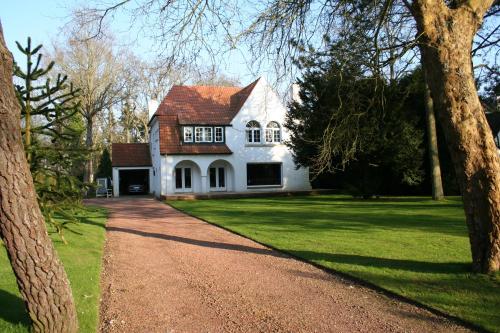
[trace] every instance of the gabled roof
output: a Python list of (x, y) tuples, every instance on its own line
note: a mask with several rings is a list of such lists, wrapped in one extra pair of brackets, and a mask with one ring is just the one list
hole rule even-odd
[(159, 121), (160, 135), (160, 154), (231, 154), (230, 149), (224, 144), (199, 144), (193, 143), (187, 144), (183, 144), (180, 129), (180, 125), (230, 125), (232, 120), (240, 110), (251, 93), (259, 80), (259, 78), (245, 87), (205, 86), (173, 86), (158, 108), (154, 116)]
[(258, 79), (244, 88), (238, 87), (212, 86), (173, 86), (156, 111), (156, 116), (165, 115), (177, 115), (179, 124), (229, 125), (232, 120), (239, 111), (257, 83)]
[(112, 143), (112, 167), (122, 167), (145, 166), (152, 166), (151, 157), (148, 143)]

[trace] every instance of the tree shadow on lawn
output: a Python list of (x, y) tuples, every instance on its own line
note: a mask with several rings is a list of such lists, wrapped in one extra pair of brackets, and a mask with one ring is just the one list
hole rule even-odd
[(5, 321), (11, 323), (15, 325), (19, 325), (29, 327), (30, 325), (28, 314), (26, 313), (24, 301), (19, 297), (4, 290), (0, 290), (0, 318)]
[(449, 262), (431, 262), (401, 259), (395, 259), (346, 254), (325, 253), (310, 251), (296, 251), (292, 250), (287, 252), (289, 252), (295, 256), (306, 259), (310, 261), (321, 262), (326, 262), (351, 265), (371, 267), (386, 269), (402, 270), (417, 273), (429, 273), (450, 274), (471, 273), (471, 263)]
[[(264, 223), (266, 227), (275, 227), (291, 232), (295, 231), (302, 232), (309, 230), (314, 231), (349, 231), (359, 233), (389, 231), (413, 231), (467, 237), (466, 223), (460, 218), (427, 214), (415, 214), (411, 215), (393, 212), (367, 213), (360, 211), (345, 212), (337, 211), (308, 211), (304, 212), (292, 211), (280, 211), (274, 212), (266, 210), (262, 211), (232, 211), (221, 208), (215, 209), (211, 208), (207, 219), (215, 222), (220, 221), (221, 225), (242, 226), (254, 226), (258, 229)], [(198, 214), (195, 210), (193, 215), (204, 216), (203, 211)]]
[(330, 206), (335, 208), (364, 209), (401, 209), (405, 208), (418, 209), (439, 209), (462, 208), (463, 204), (460, 198), (449, 198), (444, 201), (434, 201), (426, 197), (385, 197), (370, 199), (365, 199), (349, 197), (288, 197), (286, 198), (280, 197), (274, 198), (219, 199), (221, 201), (226, 201), (227, 206), (233, 204), (244, 205), (261, 205), (268, 206), (268, 205), (293, 206), (302, 205), (307, 206)]

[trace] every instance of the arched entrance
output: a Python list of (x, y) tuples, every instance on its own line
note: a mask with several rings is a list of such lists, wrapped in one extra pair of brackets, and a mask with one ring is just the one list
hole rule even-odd
[(199, 166), (195, 162), (188, 160), (183, 160), (176, 164), (173, 173), (173, 183), (174, 191), (179, 193), (196, 192), (202, 192), (201, 176), (201, 172)]
[(234, 170), (232, 166), (228, 161), (224, 160), (216, 160), (209, 165), (207, 172), (207, 189), (211, 192), (215, 192), (234, 191)]

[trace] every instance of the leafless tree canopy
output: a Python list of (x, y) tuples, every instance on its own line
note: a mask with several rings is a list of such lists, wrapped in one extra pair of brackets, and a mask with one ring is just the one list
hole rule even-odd
[[(372, 57), (372, 70), (381, 71), (387, 78), (393, 78), (407, 69), (409, 63), (418, 64), (418, 53), (414, 51), (418, 41), (415, 24), (411, 14), (411, 1), (381, 0), (367, 1), (319, 0), (299, 0), (295, 1), (281, 0), (256, 1), (198, 0), (174, 1), (163, 0), (117, 1), (97, 1), (77, 11), (78, 17), (91, 27), (90, 37), (101, 36), (104, 26), (118, 13), (129, 15), (133, 24), (156, 42), (163, 59), (170, 63), (199, 64), (208, 60), (219, 65), (227, 52), (237, 48), (249, 51), (251, 56), (248, 60), (256, 72), (263, 66), (272, 66), (278, 78), (290, 73), (294, 74), (292, 59), (297, 56), (297, 49), (290, 41), (297, 41), (320, 48), (324, 45), (324, 37), (335, 39), (362, 32), (370, 41), (363, 50)], [(474, 55), (484, 64), (481, 68), (496, 69), (499, 47), (500, 31), (498, 23), (499, 7), (497, 3), (486, 16), (485, 22), (475, 41)], [(449, 1), (449, 6), (454, 6), (456, 1)]]

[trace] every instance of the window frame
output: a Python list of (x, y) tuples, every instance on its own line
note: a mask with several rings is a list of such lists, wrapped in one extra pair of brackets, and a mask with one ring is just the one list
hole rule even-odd
[[(270, 121), (267, 125), (265, 131), (265, 142), (268, 144), (278, 144), (282, 142), (281, 128), (280, 124), (276, 121)], [(277, 126), (278, 127), (271, 127), (269, 126), (273, 124)], [(278, 140), (276, 140), (276, 137), (278, 137)]]
[[(195, 143), (212, 143), (214, 139), (214, 132), (213, 127), (209, 126), (196, 126), (195, 129)], [(207, 135), (208, 131), (210, 134), (210, 140), (205, 140), (207, 139)], [(198, 133), (202, 133), (200, 135), (200, 140), (198, 140)]]
[[(246, 172), (247, 184), (247, 188), (274, 188), (283, 187), (283, 163), (281, 162), (258, 162), (256, 163), (246, 163)], [(280, 178), (279, 180), (279, 184), (265, 184), (249, 185), (249, 165), (278, 165), (279, 167), (279, 173)]]
[[(183, 141), (187, 143), (193, 143), (194, 141), (194, 130), (192, 126), (184, 126), (183, 129)], [(186, 130), (191, 130), (191, 140), (186, 140)]]
[[(249, 120), (251, 121), (248, 121), (245, 127), (246, 128), (245, 133), (245, 139), (247, 144), (261, 144), (262, 142), (262, 127), (259, 122), (258, 122), (254, 120)], [(253, 123), (252, 126), (248, 126), (252, 123)], [(258, 141), (256, 139), (257, 137)]]
[[(225, 139), (224, 127), (220, 126), (216, 126), (215, 128), (214, 126), (214, 142), (217, 143), (223, 143)], [(220, 140), (217, 140), (217, 130), (219, 130), (220, 128), (221, 133)]]

